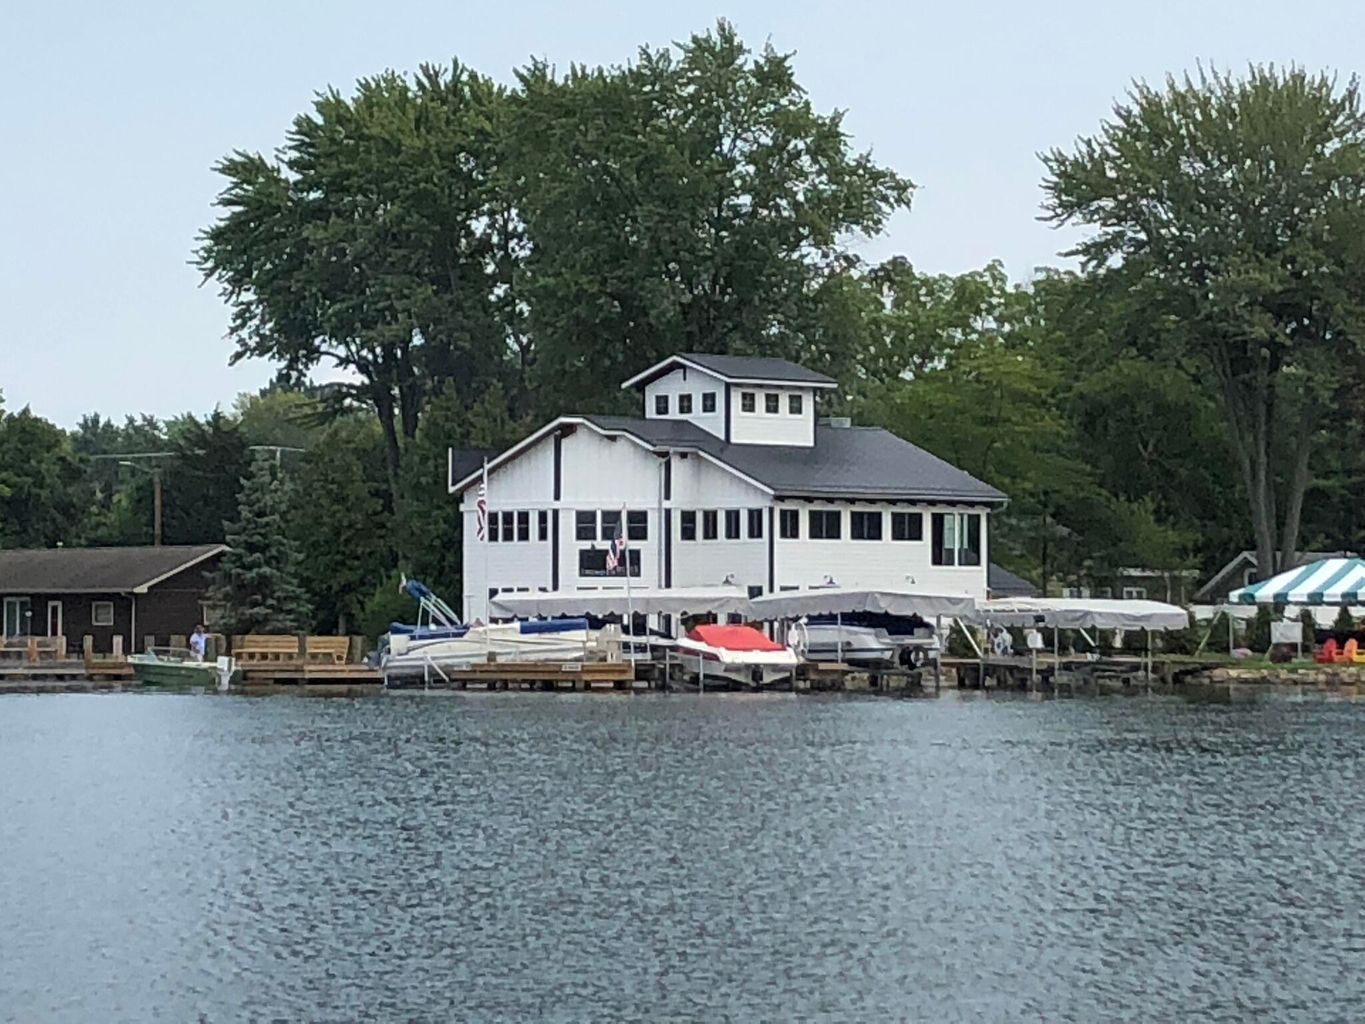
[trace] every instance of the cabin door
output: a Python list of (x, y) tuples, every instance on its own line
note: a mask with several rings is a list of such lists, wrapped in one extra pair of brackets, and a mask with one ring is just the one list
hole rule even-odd
[(49, 600), (47, 604), (47, 637), (63, 636), (63, 606), (61, 600)]
[(2, 615), (0, 615), (0, 635), (7, 637), (16, 637), (28, 635), (30, 626), (29, 619), (31, 618), (30, 601), (29, 597), (5, 597), (3, 601)]

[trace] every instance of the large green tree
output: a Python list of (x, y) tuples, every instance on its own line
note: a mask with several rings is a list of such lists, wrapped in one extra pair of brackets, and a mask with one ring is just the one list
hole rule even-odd
[(1313, 449), (1343, 386), (1353, 387), (1365, 322), (1365, 125), (1356, 84), (1294, 68), (1252, 67), (1243, 78), (1202, 71), (1197, 77), (1169, 78), (1161, 88), (1137, 83), (1096, 135), (1046, 154), (1045, 209), (1054, 223), (1095, 229), (1073, 251), (1090, 275), (1106, 278), (1146, 311), (1148, 355), (1184, 369), (1209, 388), (1220, 402), (1247, 499), (1252, 534), (1262, 567), (1292, 562), (1298, 552), (1304, 496), (1311, 481)]
[(86, 468), (73, 450), (69, 437), (58, 427), (33, 413), (26, 407), (15, 413), (7, 413), (0, 406), (0, 547), (42, 547), (79, 540), (82, 517), (89, 503), (89, 489)]
[[(813, 337), (832, 338), (818, 301), (833, 294), (822, 287), (858, 262), (848, 244), (853, 235), (877, 235), (892, 213), (909, 205), (911, 182), (853, 148), (840, 113), (818, 114), (795, 77), (791, 57), (767, 47), (755, 55), (727, 22), (672, 48), (642, 48), (630, 65), (605, 68), (573, 67), (563, 76), (541, 61), (521, 71), (501, 163), (530, 246), (517, 287), (535, 343), (533, 378), (540, 408), (548, 414), (573, 406), (606, 409), (623, 400), (616, 386), (622, 378), (678, 350), (751, 352), (806, 357)], [(817, 365), (829, 356), (817, 350)]]
[(300, 379), (318, 366), (335, 367), (349, 376), (334, 388), (374, 409), (382, 429), (391, 488), (397, 489), (402, 447), (415, 436), (434, 365), (472, 395), (501, 373), (507, 351), (499, 301), (501, 230), (508, 223), (494, 193), (494, 118), (502, 94), (491, 81), (455, 63), (447, 67), (424, 66), (413, 79), (391, 72), (360, 80), (352, 97), (330, 90), (318, 96), (311, 111), (297, 116), (277, 157), (237, 151), (216, 167), (227, 183), (217, 201), (222, 216), (203, 233), (196, 259), (207, 277), (217, 280), (233, 310), (230, 333), (236, 345), (233, 361), (251, 356), (277, 362), (285, 376)]
[(306, 627), (310, 619), (305, 595), (298, 582), (300, 556), (287, 528), (286, 516), (289, 502), (286, 486), (271, 457), (261, 454), (254, 459), (242, 488), (236, 516), (225, 531), (229, 549), (224, 555), (209, 599), (220, 609), (214, 625), (225, 633), (290, 633)]

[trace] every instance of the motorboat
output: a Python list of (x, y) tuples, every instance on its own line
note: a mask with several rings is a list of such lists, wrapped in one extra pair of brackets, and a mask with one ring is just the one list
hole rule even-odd
[(796, 631), (799, 646), (807, 659), (811, 661), (869, 665), (899, 665), (909, 668), (917, 668), (938, 657), (940, 644), (932, 628), (901, 625), (894, 631), (886, 625), (873, 625), (822, 618), (803, 622)]
[(686, 670), (695, 676), (703, 686), (707, 678), (724, 679), (747, 686), (765, 687), (793, 680), (799, 659), (795, 651), (771, 640), (756, 628), (743, 625), (698, 625), (674, 643), (674, 647)]
[(571, 662), (587, 660), (599, 647), (599, 632), (590, 628), (586, 619), (557, 619), (542, 621), (522, 621), (463, 627), (459, 635), (440, 632), (389, 632), (387, 651), (379, 663), (385, 677), (439, 675), (446, 670), (466, 668), (477, 662), (491, 661), (508, 662), (535, 661)]
[(220, 657), (211, 662), (201, 660), (188, 649), (167, 647), (150, 647), (143, 653), (131, 655), (127, 659), (138, 682), (144, 686), (165, 686), (187, 688), (205, 688), (228, 689), (236, 672), (235, 664), (232, 658)]

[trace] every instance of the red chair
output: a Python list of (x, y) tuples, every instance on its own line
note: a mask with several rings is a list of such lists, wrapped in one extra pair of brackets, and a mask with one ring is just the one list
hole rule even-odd
[(1335, 662), (1338, 654), (1338, 646), (1335, 638), (1329, 638), (1325, 642), (1317, 651), (1314, 659), (1317, 663), (1324, 664), (1331, 664)]

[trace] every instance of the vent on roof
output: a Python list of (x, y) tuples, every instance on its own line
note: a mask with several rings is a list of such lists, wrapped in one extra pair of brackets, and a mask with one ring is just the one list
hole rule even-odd
[(846, 416), (832, 416), (820, 419), (822, 424), (832, 428), (851, 428), (851, 418)]

